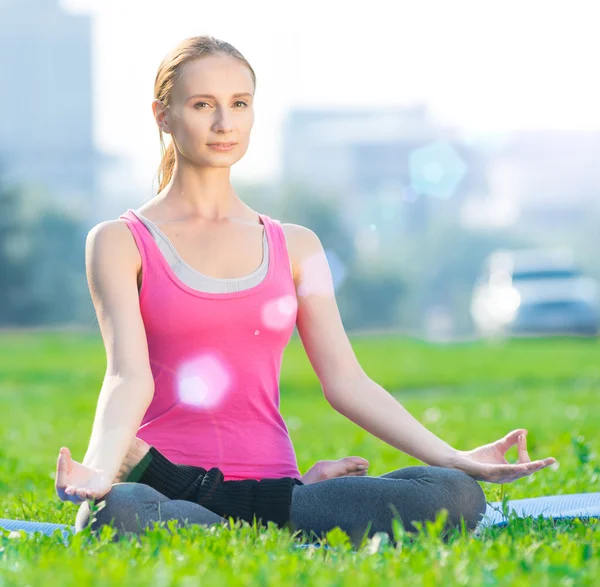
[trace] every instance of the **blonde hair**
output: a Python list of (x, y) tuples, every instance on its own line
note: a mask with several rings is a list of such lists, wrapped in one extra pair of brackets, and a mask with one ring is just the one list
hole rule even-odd
[[(179, 77), (182, 66), (189, 61), (202, 57), (221, 54), (235, 57), (244, 63), (250, 70), (255, 88), (256, 88), (256, 75), (249, 63), (241, 53), (230, 44), (209, 35), (186, 38), (167, 54), (159, 66), (155, 80), (154, 91), (154, 98), (159, 100), (164, 104), (165, 108), (169, 106), (172, 90)], [(172, 140), (168, 147), (165, 147), (162, 129), (159, 128), (159, 133), (161, 152), (161, 161), (157, 171), (159, 186), (157, 193), (163, 190), (172, 178), (175, 162), (175, 147)]]

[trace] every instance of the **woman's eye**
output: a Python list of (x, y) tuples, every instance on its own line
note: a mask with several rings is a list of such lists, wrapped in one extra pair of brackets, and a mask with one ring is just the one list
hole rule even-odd
[[(244, 104), (242, 105), (247, 106), (247, 103), (241, 100), (237, 101), (236, 100), (235, 104)], [(202, 104), (206, 105), (210, 105), (208, 103), (204, 102), (199, 102), (194, 105), (195, 108)]]

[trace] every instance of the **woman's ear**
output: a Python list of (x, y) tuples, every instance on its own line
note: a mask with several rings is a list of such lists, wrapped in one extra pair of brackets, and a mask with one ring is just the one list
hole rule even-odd
[(167, 112), (168, 106), (165, 106), (163, 102), (157, 99), (152, 102), (152, 109), (155, 120), (160, 130), (165, 133), (171, 134), (166, 114)]

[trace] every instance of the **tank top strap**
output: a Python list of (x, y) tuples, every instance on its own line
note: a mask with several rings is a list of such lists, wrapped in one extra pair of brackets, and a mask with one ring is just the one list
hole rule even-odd
[(290, 256), (288, 250), (286, 238), (281, 222), (266, 215), (258, 213), (265, 227), (270, 245), (271, 254), (270, 261), (274, 263), (275, 271), (281, 271), (288, 278), (293, 279)]
[(132, 234), (141, 257), (142, 265), (142, 270), (143, 280), (146, 281), (147, 275), (155, 265), (159, 265), (161, 260), (157, 258), (157, 253), (160, 254), (158, 247), (152, 235), (146, 226), (136, 215), (131, 208), (118, 217), (125, 221)]

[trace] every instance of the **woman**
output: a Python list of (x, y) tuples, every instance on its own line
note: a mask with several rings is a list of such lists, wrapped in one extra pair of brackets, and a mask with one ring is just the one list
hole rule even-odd
[[(433, 519), (440, 508), (448, 509), (448, 527), (457, 526), (462, 518), (472, 530), (485, 510), (485, 497), (477, 480), (504, 484), (551, 465), (553, 458), (530, 462), (522, 428), (493, 443), (468, 451), (456, 450), (427, 430), (361, 369), (346, 335), (335, 300), (331, 274), (320, 240), (309, 228), (282, 223), (252, 210), (240, 200), (230, 184), (230, 167), (246, 153), (254, 118), (255, 73), (244, 57), (229, 44), (209, 36), (187, 38), (162, 61), (157, 74), (152, 106), (163, 150), (158, 194), (138, 210), (129, 210), (118, 219), (100, 223), (90, 231), (86, 245), (86, 265), (89, 285), (107, 353), (107, 370), (100, 394), (88, 450), (82, 464), (73, 461), (66, 446), (60, 450), (55, 487), (60, 498), (82, 504), (78, 514), (78, 530), (88, 524), (88, 499), (105, 501), (95, 527), (113, 521), (120, 531), (138, 531), (156, 520), (173, 519), (203, 524), (224, 523), (225, 516), (258, 518), (319, 535), (338, 525), (356, 541), (366, 532), (390, 531), (395, 511), (409, 531), (413, 520)], [(331, 407), (380, 439), (430, 465), (403, 468), (379, 477), (366, 476), (367, 461), (358, 457), (318, 463), (301, 478), (290, 438), (279, 410), (279, 374), (283, 351), (296, 327)], [(509, 465), (503, 455), (517, 443), (519, 463)], [(163, 132), (173, 136), (168, 149), (164, 149)]]

